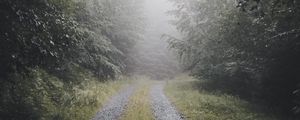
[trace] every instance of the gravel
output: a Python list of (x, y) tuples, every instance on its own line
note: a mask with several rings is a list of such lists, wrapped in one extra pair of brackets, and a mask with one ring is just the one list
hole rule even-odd
[(164, 94), (163, 89), (164, 85), (163, 83), (161, 84), (157, 84), (153, 86), (150, 92), (151, 92), (150, 94), (152, 99), (151, 101), (152, 107), (154, 114), (156, 120), (183, 120), (183, 116), (181, 116), (177, 110), (172, 106), (168, 99)]
[(116, 120), (121, 116), (123, 112), (126, 108), (126, 106), (129, 100), (129, 97), (133, 94), (134, 90), (135, 87), (131, 86), (128, 87), (122, 90), (116, 95), (112, 97), (109, 103), (104, 106), (102, 110), (100, 110), (92, 120)]

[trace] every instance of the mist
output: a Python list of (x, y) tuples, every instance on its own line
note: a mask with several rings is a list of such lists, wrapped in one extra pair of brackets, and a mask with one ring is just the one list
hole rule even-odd
[(143, 39), (137, 42), (136, 47), (136, 53), (138, 58), (138, 62), (135, 68), (134, 73), (138, 75), (144, 75), (152, 77), (154, 79), (166, 79), (172, 77), (180, 71), (179, 65), (176, 58), (176, 54), (172, 52), (170, 48), (167, 40), (161, 37), (166, 34), (174, 36), (180, 36), (176, 29), (171, 23), (174, 18), (166, 12), (168, 12), (174, 9), (171, 2), (167, 0), (145, 0), (144, 5), (144, 20), (145, 28), (144, 35)]
[(186, 119), (203, 120), (300, 120), (300, 4), (299, 0), (0, 0), (0, 120), (130, 120), (181, 120)]

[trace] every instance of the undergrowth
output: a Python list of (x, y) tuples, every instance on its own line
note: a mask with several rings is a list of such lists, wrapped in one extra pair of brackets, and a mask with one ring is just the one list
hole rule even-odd
[(220, 92), (214, 91), (207, 91), (199, 87), (205, 81), (198, 80), (188, 77), (182, 77), (174, 81), (169, 81), (166, 86), (165, 90), (167, 95), (170, 99), (173, 102), (180, 112), (182, 112), (187, 120), (276, 120), (276, 118), (263, 112), (263, 109), (255, 105), (251, 104), (246, 101), (242, 100), (237, 97), (225, 94)]
[(102, 81), (96, 78), (90, 73), (87, 71), (78, 71), (72, 75), (72, 79), (81, 79), (81, 82), (72, 81), (59, 78), (41, 69), (33, 69), (27, 74), (12, 74), (9, 81), (8, 79), (6, 84), (1, 83), (0, 93), (0, 119), (9, 120), (30, 120), (34, 119), (45, 120), (90, 120), (108, 99), (120, 89), (124, 84), (128, 83), (129, 80), (118, 80)]

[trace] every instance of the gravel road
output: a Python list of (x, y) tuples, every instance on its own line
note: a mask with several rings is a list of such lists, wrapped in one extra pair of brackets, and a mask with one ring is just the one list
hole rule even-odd
[(122, 113), (126, 108), (126, 104), (128, 103), (129, 99), (129, 97), (133, 94), (135, 87), (131, 85), (131, 86), (128, 87), (122, 90), (116, 95), (112, 97), (109, 103), (104, 106), (102, 110), (96, 114), (95, 118), (91, 119), (94, 120), (116, 120), (120, 117)]
[(163, 89), (164, 85), (162, 82), (161, 84), (157, 84), (153, 86), (150, 92), (151, 98), (152, 99), (151, 101), (152, 107), (156, 120), (183, 120), (183, 118), (176, 110), (171, 104), (168, 99), (164, 94), (164, 93)]

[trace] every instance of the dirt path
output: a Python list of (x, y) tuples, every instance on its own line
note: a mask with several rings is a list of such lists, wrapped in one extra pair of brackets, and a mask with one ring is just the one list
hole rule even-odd
[(165, 84), (161, 83), (153, 86), (150, 92), (151, 98), (152, 99), (151, 102), (154, 115), (156, 120), (183, 120), (183, 118), (176, 110), (171, 104), (168, 99), (165, 95), (163, 89), (164, 85)]
[[(163, 90), (164, 84), (163, 82), (159, 82), (149, 86), (151, 88), (150, 91), (150, 98), (149, 100), (151, 105), (149, 108), (150, 112), (152, 110), (153, 117), (157, 120), (183, 120), (183, 117), (176, 111), (175, 107), (173, 107), (168, 99), (165, 95)], [(131, 97), (138, 86), (134, 85), (131, 85), (125, 89), (121, 90), (121, 92), (115, 96), (111, 98), (110, 102), (103, 107), (92, 120), (117, 120), (121, 117), (125, 110), (130, 99), (129, 98)], [(138, 110), (135, 110), (133, 117), (136, 113), (138, 117), (138, 113), (139, 114)], [(140, 96), (143, 97), (148, 97), (146, 96)]]
[(112, 97), (109, 103), (104, 106), (101, 111), (96, 114), (96, 116), (91, 120), (117, 120), (121, 116), (123, 112), (126, 108), (126, 106), (127, 102), (128, 104), (129, 98), (133, 93), (135, 89), (135, 86), (132, 85), (120, 91), (120, 93)]

